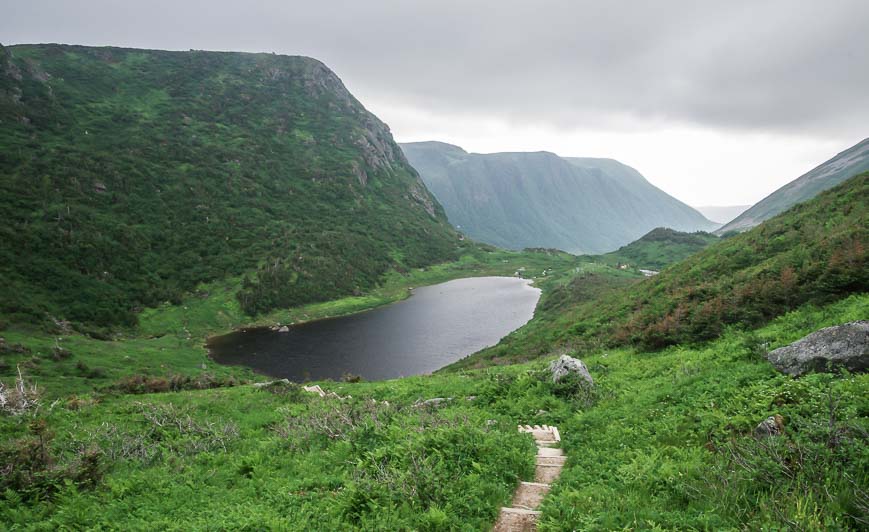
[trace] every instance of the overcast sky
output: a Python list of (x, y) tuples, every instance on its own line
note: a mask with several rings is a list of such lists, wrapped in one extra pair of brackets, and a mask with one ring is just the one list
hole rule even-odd
[(635, 167), (657, 186), (694, 206), (749, 204), (869, 135), (869, 0), (763, 0), (693, 1), (404, 0), (302, 1), (280, 0), (137, 1), (107, 0), (0, 0), (0, 41), (4, 44), (47, 42), (173, 49), (260, 51), (313, 56), (330, 66), (364, 105), (389, 124), (398, 141), (442, 140), (476, 152), (549, 150), (561, 155), (611, 157)]

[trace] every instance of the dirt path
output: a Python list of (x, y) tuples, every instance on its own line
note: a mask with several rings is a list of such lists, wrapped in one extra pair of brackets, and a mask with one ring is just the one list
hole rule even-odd
[(536, 524), (541, 512), (537, 511), (543, 499), (549, 491), (551, 483), (555, 481), (560, 474), (566, 459), (562, 450), (557, 447), (560, 443), (560, 435), (557, 427), (545, 426), (519, 426), (519, 431), (532, 434), (537, 445), (536, 465), (534, 482), (521, 482), (514, 495), (511, 507), (503, 507), (492, 532), (515, 532), (536, 530)]

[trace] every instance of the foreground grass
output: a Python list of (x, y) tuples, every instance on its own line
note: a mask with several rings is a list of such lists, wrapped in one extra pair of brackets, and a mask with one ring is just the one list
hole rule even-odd
[[(531, 478), (533, 447), (529, 437), (514, 432), (518, 422), (557, 424), (561, 429), (569, 461), (551, 496), (543, 503), (543, 530), (642, 528), (717, 529), (800, 528), (858, 529), (865, 525), (869, 471), (869, 375), (812, 375), (795, 380), (776, 373), (761, 354), (826, 325), (866, 318), (869, 296), (857, 295), (823, 308), (803, 307), (754, 332), (731, 330), (709, 344), (648, 354), (625, 350), (578, 354), (588, 365), (598, 385), (595, 392), (548, 383), (544, 359), (524, 364), (368, 383), (321, 383), (350, 400), (321, 400), (287, 386), (261, 390), (246, 386), (214, 390), (144, 395), (89, 395), (43, 407), (35, 418), (0, 418), (5, 467), (32, 469), (30, 477), (7, 474), (3, 480), (32, 478), (31, 487), (0, 491), (0, 520), (10, 528), (211, 529), (215, 528), (352, 529), (486, 529), (519, 480)], [(785, 433), (782, 437), (759, 441), (750, 436), (756, 423), (775, 413), (785, 418)], [(435, 397), (449, 398), (437, 407), (414, 404)], [(47, 463), (40, 468), (40, 453), (24, 453), (22, 449), (44, 449)]]
[[(819, 328), (865, 318), (869, 313), (869, 298), (863, 294), (822, 309), (807, 307), (782, 317), (756, 333), (729, 331), (720, 339), (698, 349), (672, 348), (655, 355), (617, 350), (585, 358), (600, 387), (600, 400), (594, 407), (575, 411), (560, 420), (569, 462), (552, 496), (544, 502), (543, 530), (646, 528), (651, 529), (858, 529), (867, 525), (869, 502), (869, 375), (811, 375), (796, 380), (776, 372), (762, 357), (768, 350), (785, 345)], [(749, 434), (760, 421), (777, 413), (785, 419), (785, 436), (756, 442)]]

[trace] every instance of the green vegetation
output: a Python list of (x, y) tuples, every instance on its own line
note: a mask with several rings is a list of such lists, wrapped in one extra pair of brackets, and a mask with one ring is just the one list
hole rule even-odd
[[(51, 335), (32, 327), (15, 326), (0, 332), (8, 344), (24, 346), (24, 352), (8, 352), (0, 355), (0, 380), (13, 380), (19, 366), (50, 396), (54, 397), (117, 386), (131, 377), (151, 382), (158, 388), (168, 386), (174, 381), (185, 379), (206, 383), (238, 382), (254, 378), (253, 373), (243, 368), (216, 365), (208, 358), (204, 343), (208, 336), (230, 332), (241, 327), (287, 324), (362, 311), (402, 299), (410, 295), (408, 288), (443, 282), (457, 278), (488, 275), (512, 275), (521, 269), (520, 275), (535, 279), (535, 284), (545, 290), (569, 277), (578, 268), (592, 268), (596, 271), (608, 271), (605, 266), (578, 262), (577, 258), (562, 252), (545, 251), (510, 252), (463, 242), (460, 260), (412, 270), (406, 273), (388, 272), (380, 286), (363, 295), (278, 310), (252, 318), (246, 315), (234, 295), (239, 281), (224, 281), (203, 285), (182, 297), (178, 305), (168, 303), (143, 311), (138, 317), (139, 325), (135, 330), (96, 338), (66, 330)], [(56, 347), (64, 349), (68, 355), (61, 358), (55, 356)]]
[[(0, 525), (10, 529), (329, 529), (452, 530), (489, 528), (519, 481), (532, 478), (534, 443), (515, 429), (518, 423), (558, 425), (569, 462), (542, 507), (541, 530), (682, 529), (865, 529), (869, 522), (869, 374), (817, 373), (794, 379), (775, 372), (763, 355), (820, 328), (869, 317), (866, 258), (868, 173), (856, 177), (748, 232), (706, 245), (710, 237), (657, 231), (607, 257), (578, 257), (546, 248), (512, 252), (458, 240), (381, 125), (345, 92), (337, 78), (313, 60), (265, 55), (160, 52), (57, 46), (20, 46), (0, 52), (0, 184), (3, 188), (0, 269), (4, 283), (0, 348)], [(405, 298), (410, 287), (471, 275), (516, 275), (532, 278), (544, 291), (533, 320), (497, 345), (432, 375), (379, 382), (321, 382), (335, 396), (317, 397), (294, 384), (246, 385), (257, 376), (241, 368), (214, 366), (202, 347), (205, 337), (245, 325), (283, 324), (358, 311)], [(546, 365), (561, 353), (583, 358), (596, 382), (593, 389), (551, 382)], [(650, 280), (613, 266), (620, 261), (668, 263), (703, 247)], [(781, 436), (755, 438), (756, 424), (773, 415), (784, 427)]]
[(17, 324), (70, 319), (78, 330), (104, 334), (106, 328), (135, 325), (138, 310), (168, 302), (176, 303), (199, 284), (239, 278), (232, 286), (244, 313), (252, 316), (272, 310), (363, 293), (377, 286), (388, 270), (404, 271), (457, 258), (456, 238), (443, 213), (393, 141), (387, 127), (362, 107), (325, 66), (313, 59), (262, 54), (156, 51), (52, 45), (23, 45), (0, 49), (0, 219), (0, 275), (4, 282), (0, 318)]
[[(863, 294), (823, 308), (807, 306), (753, 332), (729, 330), (718, 340), (698, 348), (674, 347), (652, 356), (627, 349), (581, 354), (597, 381), (594, 395), (573, 395), (570, 389), (548, 383), (544, 359), (525, 364), (372, 383), (323, 383), (326, 388), (353, 399), (320, 399), (287, 385), (255, 390), (250, 386), (146, 395), (91, 395), (68, 398), (32, 416), (0, 417), (5, 474), (0, 499), (0, 520), (11, 527), (190, 529), (218, 528), (357, 529), (484, 529), (492, 523), (519, 479), (531, 479), (533, 446), (529, 436), (515, 433), (516, 420), (559, 425), (569, 460), (551, 497), (544, 503), (542, 529), (685, 528), (747, 529), (772, 528), (860, 528), (866, 513), (865, 491), (869, 470), (866, 435), (869, 430), (869, 375), (813, 375), (796, 381), (776, 373), (760, 354), (821, 327), (865, 317), (869, 299)], [(756, 423), (775, 413), (784, 418), (785, 436), (772, 440), (756, 440), (750, 435)], [(452, 398), (439, 406), (415, 406), (418, 400)]]
[(622, 265), (658, 271), (670, 265), (681, 261), (707, 247), (718, 240), (716, 236), (705, 232), (685, 233), (662, 227), (654, 229), (639, 239), (615, 251), (599, 257), (600, 261), (617, 266)]
[(866, 250), (869, 240), (867, 213), (869, 176), (866, 172), (766, 222), (753, 230), (720, 241), (681, 262), (668, 267), (658, 275), (639, 282), (587, 271), (560, 285), (540, 299), (536, 320), (498, 345), (458, 363), (455, 367), (473, 367), (495, 359), (500, 363), (532, 359), (552, 351), (555, 346), (595, 350), (616, 346), (635, 346), (647, 351), (679, 344), (690, 344), (717, 338), (729, 324), (752, 328), (805, 303), (824, 304), (848, 295), (869, 290), (869, 271), (866, 267)]

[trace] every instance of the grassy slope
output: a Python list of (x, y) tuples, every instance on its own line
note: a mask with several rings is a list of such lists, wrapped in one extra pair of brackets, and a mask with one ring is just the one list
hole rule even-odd
[(611, 282), (613, 277), (587, 273), (563, 284), (542, 300), (537, 312), (538, 320), (522, 334), (509, 337), (506, 342), (477, 354), (456, 364), (457, 368), (485, 364), (492, 359), (504, 363), (514, 360), (526, 360), (545, 355), (560, 346), (593, 350), (615, 346), (633, 345), (647, 350), (714, 339), (729, 325), (756, 327), (785, 312), (807, 302), (819, 304), (836, 300), (850, 293), (869, 291), (869, 271), (866, 267), (866, 251), (869, 246), (869, 200), (869, 174), (862, 174), (766, 222), (753, 230), (718, 242), (683, 261), (666, 268), (657, 276), (634, 283), (626, 290)]
[[(838, 377), (815, 375), (794, 381), (777, 373), (760, 357), (762, 343), (775, 348), (823, 326), (864, 317), (869, 301), (863, 294), (823, 308), (804, 307), (753, 333), (729, 331), (720, 340), (695, 348), (671, 348), (652, 357), (626, 348), (584, 356), (600, 390), (592, 399), (549, 384), (540, 372), (546, 360), (519, 365), (371, 383), (326, 383), (328, 388), (354, 398), (345, 402), (323, 401), (288, 389), (283, 396), (248, 387), (136, 396), (104, 396), (96, 403), (62, 401), (44, 415), (55, 436), (49, 445), (63, 467), (73, 467), (77, 449), (98, 443), (106, 452), (128, 455), (111, 460), (99, 486), (90, 489), (60, 482), (52, 499), (34, 503), (25, 492), (0, 494), (0, 521), (12, 526), (178, 529), (265, 527), (293, 529), (482, 529), (489, 525), (519, 479), (530, 479), (533, 448), (530, 439), (515, 433), (516, 421), (558, 424), (570, 461), (543, 510), (543, 530), (638, 528), (857, 528), (861, 502), (856, 487), (866, 488), (869, 465), (865, 435), (869, 428), (869, 375)], [(786, 434), (774, 451), (784, 454), (787, 468), (748, 435), (758, 421), (776, 412), (785, 418)], [(26, 421), (0, 418), (0, 433), (6, 445), (21, 445), (29, 430)], [(410, 406), (418, 399), (453, 397), (445, 407), (431, 411)], [(734, 449), (749, 449), (754, 460), (745, 469), (729, 461)], [(365, 406), (368, 399), (388, 400), (391, 406)], [(156, 428), (159, 419), (182, 420)], [(830, 398), (835, 405), (830, 426)], [(330, 440), (329, 430), (343, 435)], [(837, 434), (832, 453), (827, 446)]]
[[(862, 293), (825, 307), (804, 306), (755, 331), (727, 328), (718, 340), (646, 354), (629, 348), (570, 351), (586, 360), (599, 388), (591, 395), (545, 381), (546, 358), (520, 364), (371, 383), (323, 383), (327, 388), (354, 398), (345, 402), (321, 401), (288, 389), (277, 395), (248, 387), (143, 395), (86, 394), (59, 400), (36, 419), (0, 417), (0, 458), (8, 469), (3, 481), (18, 489), (0, 491), (0, 520), (10, 525), (56, 527), (188, 528), (262, 526), (293, 528), (481, 529), (491, 523), (518, 480), (531, 478), (532, 442), (514, 432), (517, 422), (552, 423), (561, 427), (570, 461), (543, 510), (543, 529), (682, 528), (859, 528), (867, 507), (869, 408), (869, 376), (814, 375), (794, 380), (776, 373), (761, 355), (768, 349), (783, 345), (823, 326), (864, 318), (869, 314), (869, 297)], [(635, 289), (630, 274), (565, 255), (517, 254), (483, 251), (459, 263), (419, 274), (434, 276), (516, 270), (521, 263), (529, 274), (539, 268), (545, 292), (535, 319), (485, 355), (497, 362), (527, 359), (554, 350), (573, 323), (576, 301), (599, 305)], [(221, 291), (211, 289), (209, 299), (189, 298), (186, 319), (180, 308), (161, 309), (172, 317), (161, 323), (157, 312), (142, 322), (175, 332), (160, 338), (106, 342), (118, 372), (135, 367), (125, 356), (147, 361), (148, 352), (134, 353), (136, 342), (179, 342), (178, 322), (197, 333), (213, 326)], [(759, 443), (749, 435), (759, 421), (774, 413), (784, 417), (785, 437)], [(418, 399), (453, 397), (444, 408), (428, 412), (412, 406)], [(842, 224), (831, 208), (826, 218), (831, 238)], [(68, 386), (65, 376), (44, 379), (52, 386)], [(42, 368), (65, 364), (45, 359)], [(390, 402), (371, 407), (367, 398)], [(484, 359), (472, 357), (464, 368)]]
[(78, 322), (80, 330), (135, 324), (138, 309), (178, 300), (200, 283), (239, 278), (243, 282), (230, 285), (249, 315), (372, 290), (389, 269), (405, 270), (455, 259), (457, 238), (442, 211), (392, 139), (387, 127), (362, 107), (328, 68), (311, 58), (259, 54), (159, 51), (55, 45), (23, 45), (0, 49), (0, 217), (0, 274), (4, 282), (0, 320), (17, 323), (52, 322), (51, 317)]

